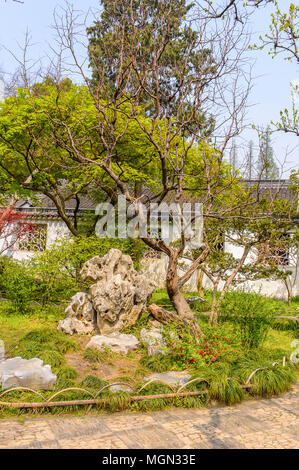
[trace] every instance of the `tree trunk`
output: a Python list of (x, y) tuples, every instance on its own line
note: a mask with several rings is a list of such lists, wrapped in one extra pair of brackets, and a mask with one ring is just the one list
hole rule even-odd
[(149, 313), (158, 321), (163, 324), (168, 324), (170, 323), (175, 324), (179, 331), (181, 327), (189, 327), (197, 343), (198, 341), (198, 337), (203, 334), (203, 333), (196, 321), (188, 318), (186, 316), (182, 318), (178, 316), (175, 312), (169, 311), (155, 304), (150, 304), (148, 308)]
[(218, 317), (217, 306), (217, 293), (219, 281), (214, 283), (212, 300), (212, 304), (211, 309), (209, 321), (211, 325), (216, 326)]
[(198, 295), (202, 297), (204, 296), (203, 283), (204, 272), (201, 268), (201, 270), (197, 270), (197, 287)]
[(168, 268), (166, 278), (166, 284), (168, 295), (170, 300), (177, 312), (180, 318), (184, 318), (193, 319), (194, 315), (179, 288), (178, 283), (177, 267), (178, 263), (178, 252), (172, 252), (169, 256)]
[(169, 311), (155, 304), (149, 304), (148, 309), (149, 313), (159, 322), (163, 324), (173, 323), (177, 321), (178, 321), (178, 316), (175, 312)]

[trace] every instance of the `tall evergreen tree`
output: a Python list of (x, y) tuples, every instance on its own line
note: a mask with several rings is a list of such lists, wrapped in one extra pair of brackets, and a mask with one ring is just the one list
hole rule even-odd
[(271, 132), (269, 125), (267, 128), (260, 133), (260, 140), (259, 144), (260, 150), (259, 152), (257, 168), (258, 172), (258, 177), (262, 179), (277, 179), (279, 176), (279, 169), (277, 165), (274, 160), (274, 153), (273, 148), (271, 144), (271, 136), (270, 138)]
[[(193, 121), (201, 122), (206, 137), (212, 133), (214, 121), (212, 116), (205, 116), (199, 107), (194, 114), (194, 107), (190, 106), (190, 96), (195, 92), (197, 77), (202, 76), (202, 89), (206, 87), (213, 76), (217, 67), (210, 49), (198, 47), (199, 34), (184, 21), (193, 5), (184, 0), (102, 0), (102, 13), (100, 19), (88, 29), (90, 66), (92, 70), (93, 84), (97, 94), (104, 99), (127, 101), (135, 98), (137, 104), (143, 107), (147, 116), (176, 115), (184, 121), (189, 114), (190, 118), (184, 130), (185, 135), (198, 131), (197, 124)], [(182, 85), (181, 70), (188, 79), (188, 94)], [(159, 99), (153, 100), (154, 95)]]

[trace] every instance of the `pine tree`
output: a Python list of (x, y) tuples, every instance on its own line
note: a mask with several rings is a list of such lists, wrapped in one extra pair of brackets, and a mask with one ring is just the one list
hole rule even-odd
[(271, 134), (269, 125), (265, 130), (260, 133), (260, 140), (259, 145), (260, 149), (259, 153), (257, 169), (259, 178), (268, 180), (273, 179), (277, 179), (279, 176), (279, 170), (274, 160), (274, 152), (271, 143), (270, 133)]

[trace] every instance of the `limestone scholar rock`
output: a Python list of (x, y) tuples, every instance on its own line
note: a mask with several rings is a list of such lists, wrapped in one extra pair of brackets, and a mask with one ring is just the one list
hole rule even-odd
[[(83, 293), (79, 293), (74, 296), (70, 305), (66, 310), (67, 319), (60, 322), (59, 328), (68, 333), (73, 330), (77, 330), (80, 325), (76, 322), (68, 320), (71, 317), (83, 322), (89, 332), (96, 329), (94, 324), (96, 324), (98, 331), (103, 335), (105, 335), (120, 331), (135, 324), (141, 313), (145, 310), (147, 303), (156, 287), (155, 283), (145, 276), (138, 273), (135, 269), (131, 257), (123, 254), (119, 249), (111, 249), (107, 254), (102, 257), (96, 256), (85, 263), (82, 268), (80, 274), (84, 281), (93, 283), (90, 288), (89, 295)], [(77, 299), (76, 296), (81, 297)]]
[(58, 329), (66, 333), (71, 335), (75, 333), (80, 334), (90, 334), (95, 330), (96, 320), (95, 312), (87, 294), (83, 292), (79, 292), (72, 297), (70, 304), (65, 311), (66, 318), (58, 323)]

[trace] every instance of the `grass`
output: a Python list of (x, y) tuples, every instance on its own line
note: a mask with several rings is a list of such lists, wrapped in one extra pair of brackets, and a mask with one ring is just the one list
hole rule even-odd
[[(52, 370), (58, 377), (56, 391), (71, 387), (82, 387), (94, 395), (105, 385), (118, 381), (130, 384), (136, 393), (144, 383), (144, 377), (156, 372), (179, 369), (178, 365), (172, 362), (170, 356), (161, 355), (148, 357), (144, 348), (140, 347), (137, 351), (126, 356), (106, 350), (102, 352), (84, 347), (88, 341), (89, 337), (79, 336), (69, 337), (57, 330), (57, 322), (64, 317), (63, 307), (50, 307), (42, 311), (36, 305), (28, 315), (9, 314), (10, 309), (7, 301), (0, 304), (0, 339), (4, 340), (9, 357), (20, 355), (25, 358), (39, 357), (52, 366)], [(273, 324), (263, 345), (260, 349), (252, 351), (242, 349), (237, 329), (233, 323), (227, 321), (218, 326), (217, 334), (231, 338), (234, 349), (222, 357), (212, 365), (203, 364), (195, 370), (192, 365), (186, 367), (193, 378), (204, 377), (208, 382), (208, 394), (192, 397), (165, 399), (158, 399), (130, 403), (128, 394), (124, 392), (113, 393), (106, 388), (101, 397), (108, 399), (101, 409), (111, 411), (126, 409), (147, 411), (164, 408), (169, 406), (186, 407), (204, 406), (213, 398), (228, 404), (236, 403), (251, 396), (269, 396), (286, 391), (296, 379), (297, 370), (287, 359), (286, 366), (282, 367), (283, 357), (289, 358), (292, 351), (291, 344), (294, 338), (298, 337), (298, 331), (291, 322)], [(72, 406), (61, 408), (50, 408), (37, 411), (19, 410), (0, 408), (0, 417), (13, 416), (42, 413), (59, 414), (65, 413), (84, 414), (87, 407)], [(298, 309), (299, 314), (299, 297), (288, 306), (285, 302), (269, 299), (269, 305), (279, 311), (287, 312)], [(207, 327), (207, 319), (199, 313), (209, 309), (211, 294), (208, 290), (205, 294), (206, 303), (196, 303), (199, 323), (203, 329)], [(169, 387), (159, 383), (152, 383), (141, 392), (145, 395), (170, 393)], [(40, 399), (26, 392), (12, 392), (8, 397), (15, 401), (37, 401)], [(156, 290), (151, 301), (161, 305), (171, 304), (164, 290)], [(67, 391), (58, 398), (67, 400), (90, 398), (85, 392)], [(128, 331), (139, 336), (141, 329), (147, 326), (149, 317), (146, 312), (139, 320), (137, 324)], [(205, 382), (196, 381), (186, 387), (188, 391), (204, 390), (207, 386)], [(253, 376), (251, 382), (252, 386), (248, 391), (242, 388), (251, 373), (258, 368), (262, 369)], [(54, 392), (42, 391), (43, 396), (50, 397)], [(194, 295), (197, 293), (189, 293), (185, 295)], [(274, 361), (279, 363), (273, 366)]]

